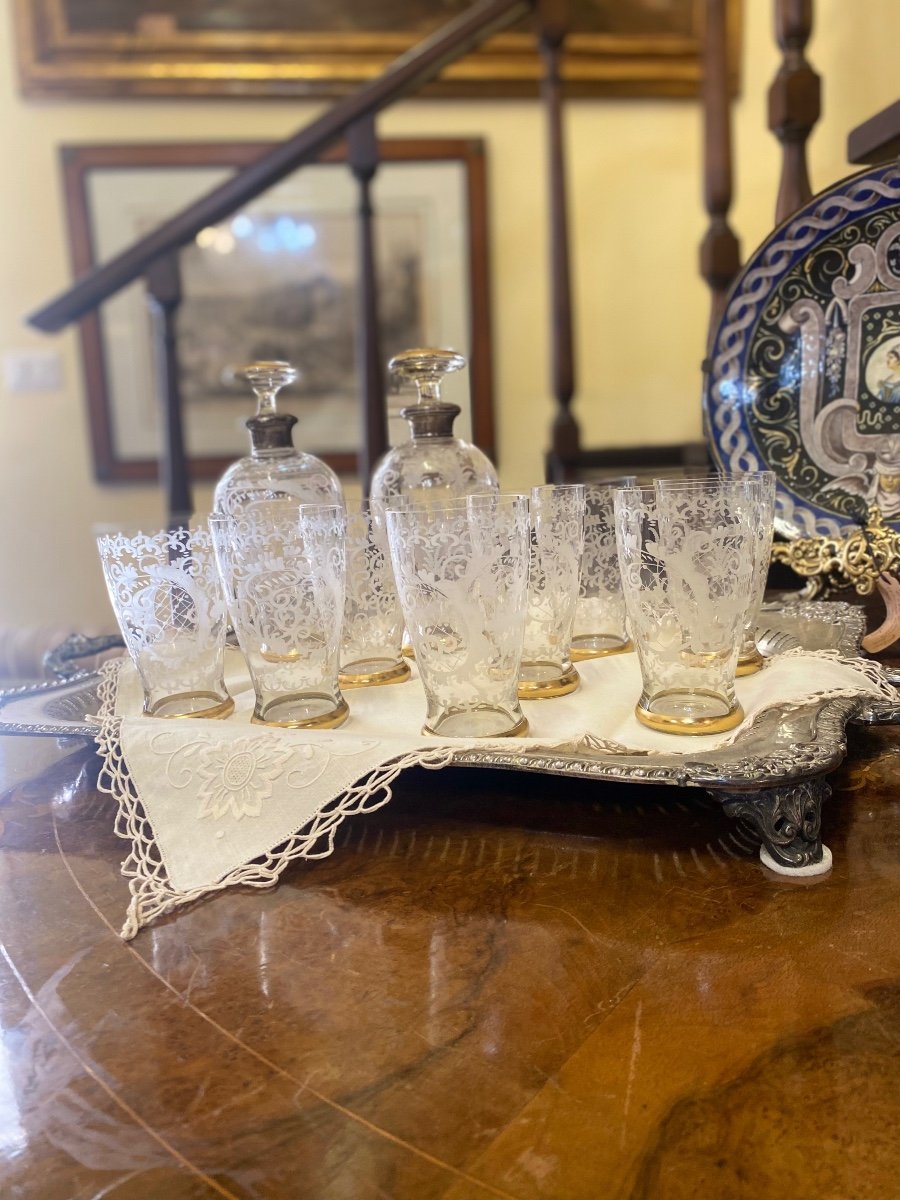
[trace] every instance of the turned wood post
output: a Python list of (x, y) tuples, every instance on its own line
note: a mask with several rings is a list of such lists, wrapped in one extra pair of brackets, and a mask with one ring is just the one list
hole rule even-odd
[(782, 146), (782, 167), (776, 209), (776, 222), (780, 224), (811, 198), (812, 194), (806, 159), (806, 143), (821, 113), (820, 78), (805, 58), (805, 48), (811, 34), (813, 19), (813, 0), (775, 0), (775, 32), (783, 56), (781, 65), (770, 87), (768, 98), (768, 123)]
[(358, 121), (347, 130), (348, 160), (359, 189), (358, 225), (359, 287), (357, 309), (356, 351), (357, 367), (361, 385), (361, 443), (358, 455), (358, 469), (364, 496), (368, 497), (372, 473), (375, 465), (388, 448), (388, 435), (384, 367), (381, 351), (374, 230), (374, 215), (370, 189), (380, 160), (374, 114)]
[(177, 253), (170, 253), (151, 263), (146, 270), (145, 279), (154, 332), (154, 351), (157, 367), (156, 376), (163, 438), (159, 463), (161, 481), (166, 498), (168, 528), (187, 526), (193, 513), (193, 508), (184, 439), (176, 337), (177, 314), (182, 298), (181, 278)]
[(579, 452), (579, 428), (570, 408), (575, 391), (574, 354), (566, 177), (563, 124), (563, 85), (561, 75), (562, 52), (570, 21), (569, 0), (538, 0), (536, 13), (539, 48), (543, 64), (541, 91), (546, 113), (549, 192), (551, 295), (551, 380), (556, 409), (552, 426), (550, 455), (554, 461), (554, 474), (574, 464)]
[(731, 114), (728, 71), (727, 0), (706, 0), (703, 63), (702, 109), (703, 113), (704, 200), (710, 222), (700, 247), (700, 272), (710, 288), (711, 303), (707, 345), (708, 349), (722, 314), (728, 288), (740, 268), (740, 244), (727, 219), (732, 200), (732, 169)]

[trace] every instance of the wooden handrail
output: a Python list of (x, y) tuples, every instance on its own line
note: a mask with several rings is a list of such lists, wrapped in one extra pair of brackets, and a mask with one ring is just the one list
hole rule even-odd
[(108, 261), (87, 274), (60, 295), (27, 317), (31, 326), (54, 333), (96, 308), (99, 304), (145, 273), (148, 266), (192, 241), (203, 228), (218, 223), (337, 141), (359, 120), (375, 114), (402, 97), (418, 90), (449, 64), (467, 53), (493, 34), (532, 12), (534, 0), (482, 0), (396, 60), (381, 76), (340, 101), (296, 133)]
[(848, 136), (847, 151), (848, 161), (855, 164), (876, 164), (889, 161), (900, 154), (900, 101), (895, 101), (885, 109), (852, 130)]

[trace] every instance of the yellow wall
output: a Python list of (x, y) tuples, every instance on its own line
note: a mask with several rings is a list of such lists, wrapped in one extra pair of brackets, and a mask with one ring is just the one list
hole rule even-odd
[[(704, 227), (700, 187), (699, 108), (686, 102), (573, 102), (568, 111), (576, 290), (579, 413), (587, 445), (677, 441), (699, 437), (699, 368), (707, 317), (707, 294), (696, 273), (696, 249)], [(101, 487), (93, 483), (76, 334), (71, 330), (58, 337), (66, 373), (62, 392), (22, 399), (0, 392), (0, 626), (50, 621), (85, 627), (111, 621), (89, 531), (95, 522), (158, 523), (162, 505), (154, 488)], [(268, 138), (290, 134), (314, 109), (296, 103), (22, 102), (16, 91), (9, 13), (0, 20), (0, 160), (4, 165), (0, 202), (0, 353), (48, 344), (43, 336), (23, 327), (22, 316), (70, 282), (57, 154), (61, 142)], [(514, 489), (538, 480), (551, 410), (548, 386), (548, 320), (542, 118), (531, 102), (470, 103), (410, 102), (387, 113), (381, 132), (396, 135), (478, 135), (487, 138), (490, 176), (496, 389), (502, 483)], [(900, 21), (895, 0), (819, 0), (810, 57), (826, 81), (824, 118), (811, 143), (812, 184), (819, 187), (847, 173), (844, 152), (846, 131), (897, 98), (893, 83)], [(765, 91), (778, 62), (770, 30), (771, 0), (745, 0), (743, 94), (734, 114), (738, 166), (733, 222), (748, 253), (771, 226), (778, 166), (777, 147), (765, 128)], [(200, 491), (197, 504), (208, 505), (209, 491)]]

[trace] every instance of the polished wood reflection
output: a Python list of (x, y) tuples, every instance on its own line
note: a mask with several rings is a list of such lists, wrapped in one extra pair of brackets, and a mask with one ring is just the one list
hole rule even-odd
[(403, 778), (387, 808), (343, 826), (332, 858), (291, 868), (274, 891), (232, 890), (161, 922), (125, 945), (117, 936), (127, 900), (109, 800), (95, 791), (96, 758), (82, 743), (0, 738), (0, 1195), (58, 1200), (76, 1197), (298, 1197), (408, 1200), (547, 1197), (559, 1200), (891, 1196), (900, 1158), (894, 1131), (900, 1118), (900, 807), (896, 802), (900, 730), (852, 730), (848, 763), (837, 775), (823, 825), (836, 869), (820, 881), (785, 881), (764, 871), (751, 840), (699, 791), (625, 787), (485, 770), (414, 771)]

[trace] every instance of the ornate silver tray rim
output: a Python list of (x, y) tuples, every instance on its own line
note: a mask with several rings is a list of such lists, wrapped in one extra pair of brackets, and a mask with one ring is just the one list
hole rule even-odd
[(62, 682), (54, 681), (28, 685), (0, 691), (0, 735), (31, 735), (61, 737), (94, 737), (98, 725), (88, 719), (100, 708), (97, 690), (100, 679), (99, 672), (82, 672), (73, 678)]

